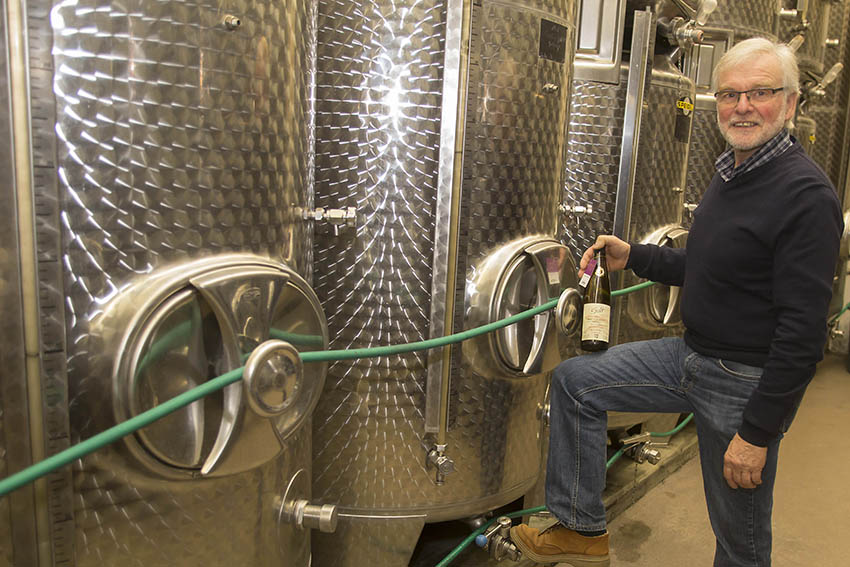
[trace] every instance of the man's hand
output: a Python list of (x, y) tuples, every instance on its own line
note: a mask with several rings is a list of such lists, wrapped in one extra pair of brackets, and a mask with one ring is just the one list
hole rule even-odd
[(585, 251), (580, 261), (580, 272), (585, 269), (589, 261), (594, 257), (594, 251), (605, 247), (606, 261), (609, 271), (617, 271), (625, 268), (630, 252), (630, 245), (626, 242), (612, 235), (602, 235), (597, 237), (595, 243)]
[(726, 482), (733, 489), (742, 488), (753, 489), (762, 483), (761, 474), (766, 462), (767, 448), (753, 445), (744, 440), (736, 433), (730, 443), (724, 456), (724, 464), (723, 471)]

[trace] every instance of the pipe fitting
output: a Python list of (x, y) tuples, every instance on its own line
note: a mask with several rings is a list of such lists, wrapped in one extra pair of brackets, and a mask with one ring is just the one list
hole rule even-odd
[(222, 22), (225, 28), (229, 31), (234, 31), (238, 29), (241, 25), (241, 19), (237, 16), (230, 14), (223, 17), (223, 22)]
[(302, 529), (318, 529), (322, 532), (327, 533), (332, 533), (336, 530), (338, 519), (338, 511), (336, 506), (328, 504), (324, 505), (312, 505), (306, 500), (296, 500), (292, 505), (291, 513), (292, 522)]
[(431, 449), (428, 453), (426, 459), (426, 468), (434, 467), (435, 471), (435, 484), (439, 485), (443, 485), (445, 481), (445, 477), (455, 471), (454, 461), (445, 454), (446, 445), (440, 444)]
[(500, 561), (506, 558), (516, 562), (520, 559), (521, 555), (520, 551), (510, 539), (511, 520), (506, 516), (502, 516), (489, 528), (486, 531), (475, 538), (476, 545), (488, 551), (490, 558), (496, 561)]
[(639, 464), (641, 464), (647, 461), (651, 464), (657, 465), (661, 458), (661, 453), (648, 442), (633, 445), (625, 450), (625, 453)]

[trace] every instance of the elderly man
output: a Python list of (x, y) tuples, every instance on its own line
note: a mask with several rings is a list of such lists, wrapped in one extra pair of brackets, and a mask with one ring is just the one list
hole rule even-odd
[(771, 553), (771, 511), (779, 444), (822, 357), (826, 334), (826, 319), (843, 222), (834, 187), (784, 128), (796, 110), (799, 76), (795, 55), (787, 46), (759, 38), (742, 41), (725, 54), (716, 68), (718, 125), (730, 148), (716, 160), (717, 171), (695, 215), (685, 250), (627, 243), (612, 236), (600, 236), (580, 261), (583, 269), (596, 249), (605, 247), (609, 270), (629, 268), (642, 277), (682, 288), (681, 312), (686, 329), (684, 337), (622, 344), (604, 352), (568, 359), (555, 370), (552, 383), (550, 448), (546, 482), (547, 507), (560, 522), (542, 532), (524, 525), (512, 528), (512, 539), (527, 557), (538, 562), (565, 562), (577, 567), (608, 565), (608, 539), (602, 496), (605, 480), (606, 411), (694, 412), (696, 421), (706, 501), (716, 539), (715, 566), (769, 566)]

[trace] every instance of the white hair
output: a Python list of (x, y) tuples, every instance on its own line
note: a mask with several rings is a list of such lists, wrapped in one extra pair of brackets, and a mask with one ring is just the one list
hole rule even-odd
[(797, 93), (799, 89), (799, 71), (796, 54), (789, 46), (759, 37), (744, 40), (736, 44), (722, 56), (715, 68), (714, 77), (715, 84), (718, 77), (728, 69), (747, 62), (758, 56), (767, 55), (775, 57), (779, 63), (783, 76), (783, 86), (791, 93)]

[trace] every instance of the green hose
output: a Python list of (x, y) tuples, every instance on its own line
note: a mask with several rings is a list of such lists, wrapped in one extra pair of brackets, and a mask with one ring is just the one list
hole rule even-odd
[[(0, 481), (0, 497), (51, 472), (142, 428), (159, 419), (203, 397), (241, 380), (244, 367), (240, 367), (202, 384), (100, 433)], [(298, 353), (304, 363), (384, 356), (440, 347), (459, 342), (508, 326), (522, 320), (532, 317), (556, 306), (557, 298), (536, 307), (493, 323), (444, 337), (400, 345), (359, 349), (309, 352)], [(185, 334), (186, 329), (179, 327), (169, 333), (161, 348), (167, 350)], [(645, 282), (637, 285), (612, 292), (612, 297), (634, 292), (649, 286), (655, 282)], [(297, 336), (307, 342), (312, 339), (305, 336)], [(149, 360), (155, 359), (160, 353), (145, 358)]]
[(833, 324), (849, 309), (850, 309), (850, 303), (847, 303), (838, 313), (828, 320), (828, 325), (832, 325)]
[[(467, 537), (434, 567), (445, 567), (458, 557), (459, 554), (482, 533), (502, 516), (491, 518), (485, 525), (476, 530)], [(649, 434), (654, 437), (666, 437), (677, 433), (683, 429), (693, 418), (693, 412), (676, 427), (670, 431), (662, 433), (653, 432)], [(514, 518), (546, 511), (546, 506), (540, 506), (538, 507), (526, 509), (504, 515), (509, 518)], [(606, 471), (625, 454), (626, 447), (620, 447), (606, 463)]]
[(172, 412), (177, 410), (203, 397), (240, 380), (242, 376), (242, 367), (228, 372), (164, 402), (153, 408), (96, 435), (0, 481), (0, 497), (67, 464), (144, 427)]

